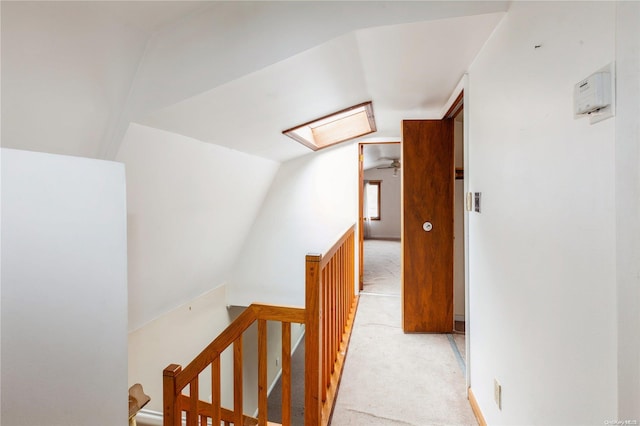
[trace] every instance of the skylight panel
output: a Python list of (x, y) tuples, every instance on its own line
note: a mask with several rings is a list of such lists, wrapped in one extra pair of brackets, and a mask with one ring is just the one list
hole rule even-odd
[(376, 130), (375, 118), (373, 113), (372, 102), (366, 102), (337, 112), (298, 126), (288, 130), (283, 131), (284, 134), (305, 145), (314, 151), (323, 148), (375, 132)]

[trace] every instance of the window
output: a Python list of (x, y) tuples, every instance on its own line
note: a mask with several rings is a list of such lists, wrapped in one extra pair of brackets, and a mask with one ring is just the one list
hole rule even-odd
[(288, 136), (315, 151), (332, 145), (372, 133), (376, 131), (376, 125), (371, 101), (362, 104), (356, 105), (329, 115), (284, 131), (282, 133)]
[(381, 220), (380, 207), (381, 181), (377, 180), (378, 181), (368, 181), (365, 186), (365, 218), (372, 220)]

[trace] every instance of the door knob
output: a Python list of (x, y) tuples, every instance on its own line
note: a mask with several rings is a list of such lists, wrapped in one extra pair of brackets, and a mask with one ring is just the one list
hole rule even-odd
[(431, 223), (427, 221), (426, 223), (425, 221), (422, 227), (424, 231), (428, 232), (432, 230), (433, 228), (433, 227), (432, 223)]

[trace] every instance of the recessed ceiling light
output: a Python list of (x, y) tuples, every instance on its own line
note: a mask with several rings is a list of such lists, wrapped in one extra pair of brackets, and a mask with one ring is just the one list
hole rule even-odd
[(366, 102), (348, 108), (295, 127), (282, 132), (286, 135), (315, 151), (319, 149), (375, 132), (376, 130), (375, 118), (373, 113), (372, 102)]

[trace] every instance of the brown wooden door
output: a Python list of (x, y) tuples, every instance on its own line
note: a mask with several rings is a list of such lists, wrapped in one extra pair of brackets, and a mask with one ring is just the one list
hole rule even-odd
[[(453, 328), (453, 246), (454, 160), (453, 119), (439, 120), (407, 120), (402, 123), (402, 244), (402, 282), (403, 328), (404, 332), (451, 332)], [(431, 231), (425, 231), (422, 226), (426, 221), (432, 224)]]

